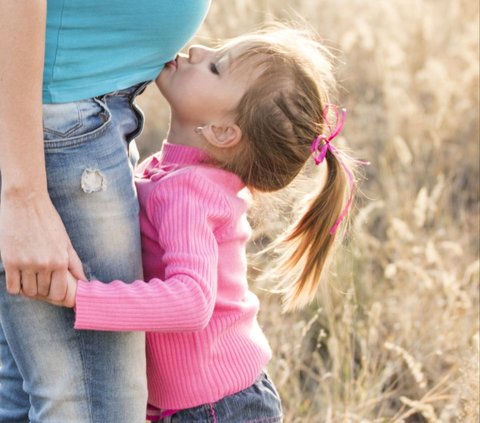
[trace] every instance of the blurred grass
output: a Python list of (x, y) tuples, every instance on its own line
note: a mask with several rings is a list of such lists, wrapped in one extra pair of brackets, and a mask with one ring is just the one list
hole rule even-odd
[[(348, 238), (334, 260), (328, 280), (321, 288), (316, 304), (297, 314), (281, 315), (279, 298), (252, 282), (262, 301), (260, 318), (275, 353), (269, 368), (284, 401), (286, 422), (479, 422), (479, 42), (479, 3), (474, 0), (297, 0), (293, 1), (253, 0), (216, 0), (196, 42), (238, 35), (273, 17), (283, 19), (303, 17), (338, 56), (337, 75), (341, 87), (337, 101), (349, 110), (344, 136), (355, 156), (371, 160)], [(147, 127), (138, 144), (143, 156), (159, 149), (167, 128), (168, 108), (153, 87), (139, 100), (147, 116)], [(266, 220), (256, 228), (256, 244), (252, 242), (252, 250), (284, 226), (288, 207), (277, 210), (269, 206), (261, 211)]]

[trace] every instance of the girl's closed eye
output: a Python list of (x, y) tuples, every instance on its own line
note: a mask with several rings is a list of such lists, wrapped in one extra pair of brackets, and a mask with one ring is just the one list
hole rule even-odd
[(212, 62), (211, 62), (209, 66), (210, 67), (210, 71), (214, 74), (217, 75), (219, 75), (219, 71), (217, 66), (216, 63)]

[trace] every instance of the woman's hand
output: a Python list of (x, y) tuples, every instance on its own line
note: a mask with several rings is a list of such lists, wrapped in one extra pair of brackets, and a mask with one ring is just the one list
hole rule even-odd
[(13, 295), (21, 293), (28, 297), (45, 297), (50, 300), (60, 302), (65, 300), (67, 293), (66, 279), (70, 271), (79, 279), (85, 279), (81, 262), (72, 246), (63, 224), (57, 212), (54, 208), (47, 194), (43, 195), (32, 194), (28, 195), (2, 195), (2, 206), (0, 210), (0, 249), (6, 274), (7, 291)]

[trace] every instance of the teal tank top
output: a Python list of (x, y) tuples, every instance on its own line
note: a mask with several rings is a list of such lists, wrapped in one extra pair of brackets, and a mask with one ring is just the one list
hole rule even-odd
[(89, 98), (132, 86), (138, 83), (155, 79), (165, 63), (173, 59), (177, 53), (192, 37), (204, 19), (210, 4), (210, 0), (47, 0), (47, 11), (46, 45), (43, 81), (43, 103), (56, 103), (69, 102)]

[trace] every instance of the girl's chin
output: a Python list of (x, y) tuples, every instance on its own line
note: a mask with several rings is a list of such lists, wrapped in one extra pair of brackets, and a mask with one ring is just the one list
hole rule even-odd
[(162, 70), (155, 80), (155, 83), (160, 90), (161, 90), (162, 84), (163, 78), (164, 80), (164, 74), (163, 76), (161, 75), (165, 72)]

